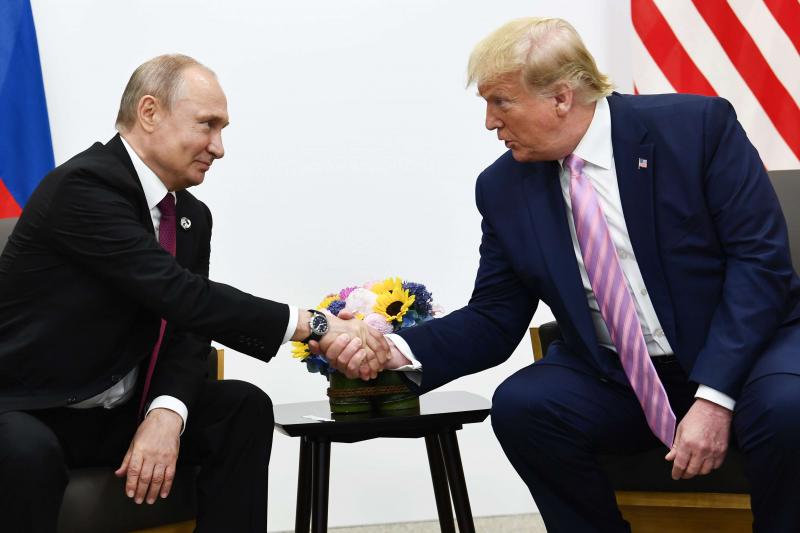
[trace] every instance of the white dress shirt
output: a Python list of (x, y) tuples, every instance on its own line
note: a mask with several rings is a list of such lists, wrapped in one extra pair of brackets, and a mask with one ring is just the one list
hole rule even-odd
[[(600, 205), (608, 224), (612, 241), (617, 250), (620, 261), (620, 265), (633, 298), (645, 341), (650, 355), (656, 357), (674, 354), (661, 326), (646, 288), (634, 252), (623, 213), (613, 155), (610, 110), (606, 98), (598, 100), (593, 118), (585, 134), (573, 153), (585, 161), (584, 174), (594, 187)], [(573, 247), (599, 345), (616, 351), (600, 311), (586, 271), (575, 230), (569, 191), (570, 171), (561, 164), (560, 180)], [(698, 388), (695, 397), (711, 401), (733, 411), (735, 400), (721, 392), (701, 384)], [(397, 348), (413, 363), (399, 370), (422, 370), (405, 340), (396, 335), (388, 335)], [(408, 376), (418, 382), (410, 372)]]

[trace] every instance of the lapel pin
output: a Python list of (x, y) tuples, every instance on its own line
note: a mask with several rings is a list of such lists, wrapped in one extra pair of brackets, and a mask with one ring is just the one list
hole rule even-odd
[(648, 167), (648, 162), (646, 159), (642, 158), (638, 158), (638, 170), (645, 169)]
[(189, 230), (191, 227), (191, 221), (189, 218), (185, 217), (181, 217), (180, 222), (180, 224), (183, 230)]

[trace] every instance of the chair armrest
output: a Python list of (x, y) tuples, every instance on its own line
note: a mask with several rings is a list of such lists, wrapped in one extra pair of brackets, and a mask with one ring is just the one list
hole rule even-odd
[(539, 360), (545, 355), (550, 344), (554, 341), (562, 338), (560, 330), (556, 321), (552, 321), (537, 327), (530, 328), (530, 332), (535, 361)]
[(214, 380), (224, 380), (224, 350), (211, 347), (208, 356), (208, 378)]

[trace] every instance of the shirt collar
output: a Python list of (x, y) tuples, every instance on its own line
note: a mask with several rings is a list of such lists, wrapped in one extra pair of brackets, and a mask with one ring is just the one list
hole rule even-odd
[[(161, 201), (169, 191), (162, 181), (156, 175), (141, 159), (124, 138), (120, 136), (123, 144), (127, 151), (142, 186), (148, 208), (150, 210), (154, 209)], [(175, 193), (171, 192), (173, 196), (177, 200)]]
[[(585, 161), (605, 169), (610, 169), (612, 164), (612, 150), (611, 127), (610, 109), (606, 98), (597, 99), (593, 117), (585, 134), (573, 152), (573, 154)], [(558, 161), (563, 164), (563, 160)]]

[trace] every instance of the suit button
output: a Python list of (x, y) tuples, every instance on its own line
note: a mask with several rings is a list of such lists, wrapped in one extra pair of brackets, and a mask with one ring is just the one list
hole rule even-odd
[(77, 399), (77, 397), (75, 396), (70, 396), (67, 401), (67, 403), (73, 404), (71, 403), (76, 403)]
[(111, 376), (111, 380), (114, 384), (115, 383), (119, 382), (122, 378), (120, 375), (116, 374), (115, 374)]

